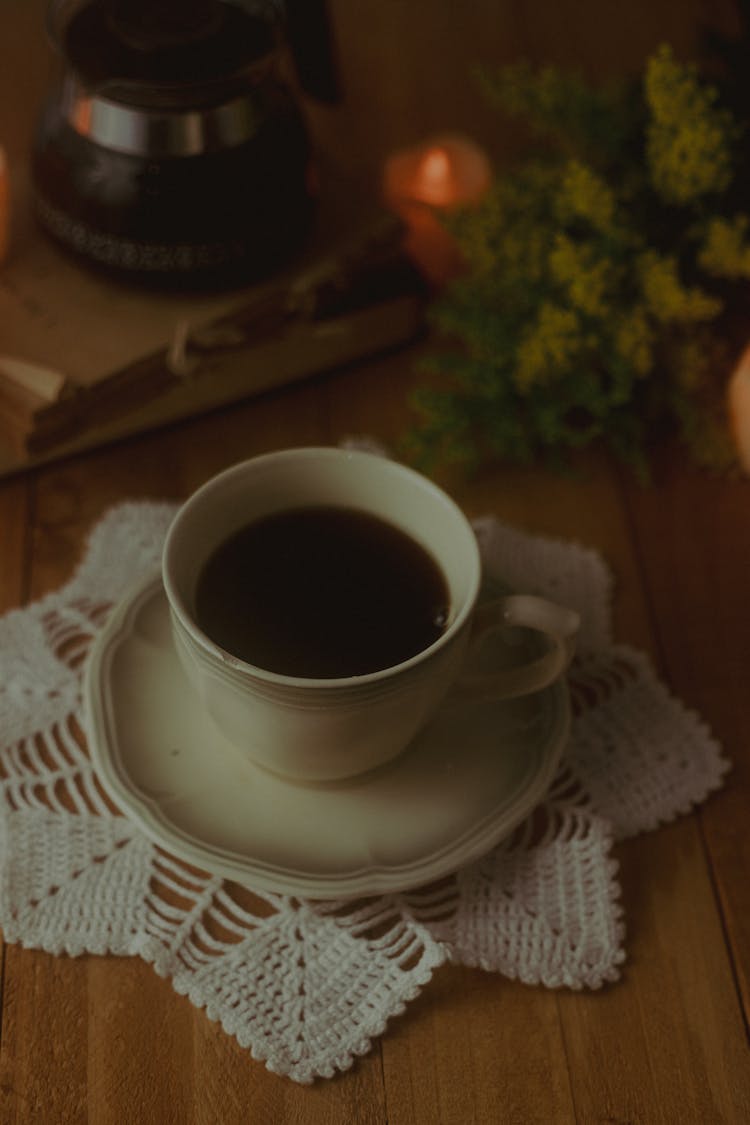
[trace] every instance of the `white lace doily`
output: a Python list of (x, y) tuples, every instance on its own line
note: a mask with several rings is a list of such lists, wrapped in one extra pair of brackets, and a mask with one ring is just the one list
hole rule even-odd
[(530, 536), (487, 518), (476, 525), (485, 564), (513, 588), (546, 595), (581, 611), (581, 645), (570, 676), (575, 716), (571, 741), (548, 799), (510, 839), (474, 865), (430, 887), (349, 903), (257, 894), (189, 867), (150, 842), (106, 799), (88, 760), (82, 711), (81, 672), (90, 641), (137, 574), (158, 568), (163, 538), (175, 506), (132, 502), (113, 508), (93, 531), (77, 574), (63, 589), (0, 619), (0, 922), (7, 940), (54, 953), (140, 955), (273, 1071), (303, 1083), (347, 1068), (426, 985), (436, 967), (449, 959), (545, 986), (597, 987), (618, 977), (625, 941), (612, 840), (656, 827), (689, 810), (720, 785), (728, 764), (704, 724), (667, 692), (642, 654), (613, 643), (610, 634), (610, 577), (598, 554), (580, 546)]

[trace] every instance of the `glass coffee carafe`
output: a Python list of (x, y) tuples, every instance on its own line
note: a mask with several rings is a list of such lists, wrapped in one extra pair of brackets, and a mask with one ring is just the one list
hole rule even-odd
[(128, 277), (165, 284), (222, 284), (265, 276), (290, 257), (307, 235), (313, 209), (310, 144), (302, 115), (287, 74), (283, 21), (278, 5), (247, 0), (56, 0), (49, 12), (50, 34), (63, 62), (60, 83), (46, 103), (40, 119), (32, 163), (35, 206), (41, 224), (56, 241), (89, 262)]

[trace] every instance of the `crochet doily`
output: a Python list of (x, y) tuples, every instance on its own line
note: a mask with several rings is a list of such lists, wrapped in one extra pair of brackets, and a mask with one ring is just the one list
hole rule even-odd
[(475, 524), (486, 569), (517, 590), (539, 593), (579, 610), (584, 622), (570, 680), (575, 716), (571, 738), (548, 798), (510, 838), (480, 861), (431, 886), (354, 902), (317, 901), (248, 890), (187, 865), (151, 842), (104, 795), (87, 754), (80, 674), (89, 646), (112, 608), (139, 574), (158, 569), (163, 538), (176, 509), (170, 504), (128, 502), (111, 509), (91, 534), (80, 568), (64, 588), (0, 619), (0, 920), (6, 940), (55, 953), (139, 955), (274, 1071), (303, 1083), (347, 1068), (426, 985), (437, 966), (451, 960), (547, 987), (594, 988), (617, 979), (624, 956), (624, 930), (612, 841), (659, 825), (687, 812), (720, 785), (728, 764), (704, 723), (664, 689), (644, 655), (613, 642), (610, 633), (610, 576), (599, 555), (578, 545), (530, 536), (489, 518)]

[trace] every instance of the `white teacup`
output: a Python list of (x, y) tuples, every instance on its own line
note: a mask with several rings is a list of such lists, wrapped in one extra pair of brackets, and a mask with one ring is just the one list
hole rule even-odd
[[(170, 527), (163, 552), (163, 577), (176, 647), (187, 674), (211, 717), (231, 742), (253, 762), (282, 775), (302, 781), (326, 781), (356, 775), (397, 757), (452, 690), (460, 698), (506, 698), (538, 691), (560, 677), (571, 657), (579, 620), (577, 613), (536, 597), (518, 594), (477, 607), (481, 576), (480, 554), (472, 526), (450, 497), (426, 477), (400, 464), (370, 453), (333, 448), (298, 448), (264, 455), (232, 467), (206, 483), (186, 501)], [(443, 633), (424, 650), (398, 664), (363, 675), (316, 679), (287, 675), (251, 665), (219, 646), (195, 621), (195, 592), (204, 564), (220, 544), (245, 525), (286, 509), (318, 505), (352, 508), (375, 515), (402, 530), (430, 553), (441, 569), (449, 594), (449, 615)], [(470, 655), (493, 633), (512, 625), (540, 631), (546, 639), (544, 656), (517, 665), (469, 673)]]

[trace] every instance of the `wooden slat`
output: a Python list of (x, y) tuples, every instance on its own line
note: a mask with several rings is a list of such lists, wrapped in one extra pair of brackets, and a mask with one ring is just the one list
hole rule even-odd
[[(0, 613), (16, 608), (25, 601), (27, 594), (27, 576), (30, 546), (28, 534), (32, 489), (30, 481), (13, 481), (0, 485)], [(0, 1001), (0, 1044), (8, 1026), (8, 1012), (12, 995), (4, 989)], [(3, 967), (3, 976), (8, 970), (8, 949), (0, 939), (0, 957)], [(0, 1120), (2, 1120), (2, 1074), (4, 1060), (0, 1051)]]
[[(85, 958), (88, 1002), (85, 1040), (71, 1043), (72, 1055), (84, 1054), (87, 1061), (85, 1108), (88, 1120), (107, 1125), (119, 1125), (124, 1121), (182, 1122), (191, 1120), (195, 1098), (194, 1076), (196, 1066), (195, 1013), (189, 1001), (175, 995), (170, 983), (157, 976), (151, 967), (138, 958), (105, 959)], [(165, 1102), (164, 1090), (169, 1090), (169, 1104)]]
[[(391, 1028), (382, 1045), (388, 1109), (388, 1125), (466, 1125), (470, 1122), (538, 1121), (572, 1125), (576, 1120), (562, 1030), (554, 992), (527, 988), (479, 970), (451, 967), (440, 970), (423, 994)], [(517, 1029), (522, 1025), (527, 1031), (519, 1041)]]
[(676, 1121), (698, 1125), (708, 1121), (741, 1123), (750, 1112), (750, 1066), (744, 1028), (729, 960), (723, 949), (720, 918), (698, 827), (692, 818), (617, 848), (627, 931), (627, 958), (620, 983), (595, 994), (561, 994), (559, 1001), (578, 1120), (629, 1120), (668, 1125)]
[(31, 494), (32, 487), (29, 480), (17, 480), (0, 483), (0, 612), (17, 607), (25, 597), (25, 581), (31, 546), (28, 537)]
[(684, 473), (664, 465), (655, 486), (646, 492), (630, 491), (628, 500), (656, 611), (658, 640), (675, 689), (706, 717), (734, 765), (726, 786), (699, 814), (743, 999), (746, 1021), (750, 1018), (750, 842), (746, 828), (746, 811), (750, 805), (750, 717), (747, 704), (750, 661), (750, 613), (747, 609), (747, 591), (750, 568), (750, 483), (746, 480), (726, 481), (692, 471)]
[(3, 998), (2, 1048), (0, 1052), (0, 1120), (14, 1124), (28, 1121), (85, 1122), (88, 1098), (86, 1041), (88, 1030), (87, 966), (83, 959), (56, 957), (14, 945), (6, 947)]

